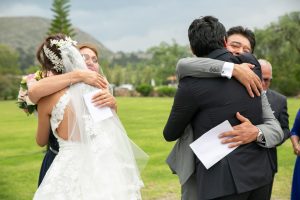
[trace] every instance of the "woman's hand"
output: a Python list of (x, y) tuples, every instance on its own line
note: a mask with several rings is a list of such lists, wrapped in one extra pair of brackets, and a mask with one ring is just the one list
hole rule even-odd
[(98, 92), (93, 96), (92, 101), (96, 107), (103, 107), (107, 106), (115, 110), (115, 111), (117, 110), (117, 106), (115, 97), (111, 94), (110, 93), (108, 89), (105, 89)]
[(98, 73), (93, 71), (87, 70), (82, 70), (84, 71), (80, 71), (81, 77), (82, 75), (82, 80), (83, 82), (92, 86), (94, 86), (98, 88), (104, 89), (108, 88), (109, 83), (108, 82), (106, 78)]
[(300, 146), (298, 143), (297, 145), (293, 145), (293, 149), (295, 154), (298, 156), (300, 156)]
[(297, 154), (295, 155), (300, 156), (300, 150), (299, 137), (295, 135), (292, 135), (290, 138), (291, 140), (294, 152), (294, 154)]

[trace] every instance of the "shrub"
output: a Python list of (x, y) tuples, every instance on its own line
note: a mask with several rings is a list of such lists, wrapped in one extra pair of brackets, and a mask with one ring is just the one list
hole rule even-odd
[(146, 84), (142, 84), (136, 87), (136, 91), (137, 91), (143, 96), (149, 96), (152, 91), (153, 91), (153, 87), (150, 85)]
[(162, 97), (166, 96), (170, 97), (174, 97), (177, 89), (173, 87), (165, 86), (160, 86), (162, 87), (158, 87), (156, 90), (156, 91), (158, 94), (158, 96)]

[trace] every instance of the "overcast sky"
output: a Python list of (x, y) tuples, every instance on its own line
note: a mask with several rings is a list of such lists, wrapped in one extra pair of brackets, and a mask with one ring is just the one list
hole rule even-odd
[[(253, 0), (249, 1), (237, 0), (71, 0), (70, 19), (73, 25), (90, 34), (103, 43), (106, 47), (115, 52), (120, 50), (128, 52), (132, 51), (145, 50), (150, 47), (158, 44), (162, 41), (171, 42), (173, 39), (180, 44), (188, 44), (187, 31), (188, 27), (192, 20), (198, 17), (208, 15), (212, 15), (218, 18), (224, 24), (226, 28), (237, 25), (242, 25), (251, 29), (258, 28), (262, 28), (274, 21), (277, 21), (278, 17), (292, 11), (300, 11), (300, 0)], [(52, 0), (0, 0), (0, 16), (38, 16), (51, 19), (53, 16), (51, 9)]]

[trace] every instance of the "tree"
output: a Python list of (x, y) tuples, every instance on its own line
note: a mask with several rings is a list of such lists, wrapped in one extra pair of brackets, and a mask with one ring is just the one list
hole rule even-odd
[(20, 74), (19, 65), (19, 54), (15, 51), (13, 50), (9, 47), (4, 45), (0, 45), (0, 74), (4, 75), (9, 74)]
[(22, 72), (26, 71), (28, 67), (33, 65), (35, 64), (34, 60), (35, 62), (35, 55), (31, 52), (35, 52), (35, 49), (32, 47), (25, 51), (23, 48), (18, 48), (16, 49), (19, 54), (19, 56), (20, 68)]
[(111, 67), (106, 67), (105, 70), (109, 77), (111, 82), (117, 85), (123, 83), (130, 83), (135, 85), (146, 84), (150, 84), (152, 79), (156, 81), (154, 82), (159, 85), (162, 84), (166, 84), (168, 76), (175, 75), (175, 70), (176, 64), (179, 59), (184, 57), (191, 56), (191, 52), (189, 50), (187, 46), (182, 46), (173, 41), (173, 43), (169, 44), (165, 42), (160, 43), (158, 46), (154, 46), (150, 48), (145, 52), (138, 52), (130, 53), (118, 52), (115, 56), (111, 62)]
[(1, 75), (0, 73), (0, 100), (16, 99), (18, 93), (20, 77), (18, 77), (14, 75), (9, 74), (5, 75)]
[(167, 77), (172, 76), (170, 75), (175, 75), (175, 69), (177, 61), (181, 58), (188, 57), (186, 56), (191, 56), (191, 54), (186, 46), (181, 46), (176, 43), (177, 42), (173, 40), (173, 44), (169, 44), (165, 42), (163, 42), (158, 46), (153, 47), (149, 49), (148, 50), (147, 52), (152, 54), (152, 58), (149, 63), (152, 67), (153, 65), (156, 72), (154, 77), (156, 82), (161, 84), (165, 82)]
[(273, 67), (273, 75), (272, 88), (276, 89), (286, 95), (290, 96), (299, 94), (300, 90), (300, 42), (298, 38), (300, 37), (300, 12), (293, 12), (280, 17), (279, 18), (278, 22), (274, 22), (272, 23), (264, 29), (259, 29), (255, 30), (255, 34), (257, 42), (257, 46), (255, 52), (258, 58), (264, 58), (270, 61)]
[(51, 10), (55, 13), (54, 18), (51, 23), (51, 26), (48, 31), (48, 35), (50, 35), (58, 33), (62, 33), (67, 35), (73, 37), (75, 36), (75, 32), (69, 19), (68, 18), (70, 7), (69, 0), (54, 0), (52, 6)]
[(10, 99), (15, 99), (18, 91), (18, 82), (20, 78), (16, 74), (20, 74), (19, 63), (19, 54), (7, 46), (3, 45), (0, 45), (0, 99), (5, 99), (3, 100)]

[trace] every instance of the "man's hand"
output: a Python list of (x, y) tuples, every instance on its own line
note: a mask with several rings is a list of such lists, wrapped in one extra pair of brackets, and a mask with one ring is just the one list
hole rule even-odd
[(83, 70), (85, 71), (80, 71), (81, 75), (83, 78), (83, 82), (92, 86), (94, 86), (98, 88), (104, 89), (108, 88), (109, 83), (108, 82), (106, 78), (98, 73), (93, 71), (87, 70)]
[(258, 128), (252, 124), (249, 120), (243, 116), (238, 112), (236, 114), (237, 119), (241, 121), (241, 124), (237, 125), (232, 128), (235, 130), (231, 131), (225, 132), (219, 135), (219, 138), (221, 138), (221, 142), (224, 144), (228, 144), (229, 143), (228, 147), (231, 148), (239, 146), (243, 144), (246, 144), (251, 142), (256, 141), (256, 140), (258, 133)]
[(243, 63), (241, 64), (236, 64), (234, 65), (233, 74), (232, 72), (233, 77), (237, 79), (241, 84), (245, 86), (248, 92), (251, 97), (254, 97), (254, 93), (258, 96), (260, 96), (261, 91), (263, 90), (261, 81), (259, 77), (251, 70), (254, 66), (254, 65), (247, 63)]
[(117, 111), (117, 106), (115, 97), (109, 93), (108, 89), (106, 89), (98, 92), (93, 96), (92, 101), (96, 107), (103, 107), (107, 106)]

